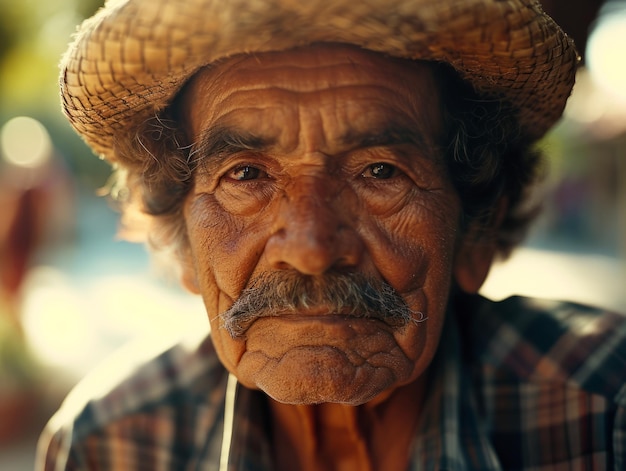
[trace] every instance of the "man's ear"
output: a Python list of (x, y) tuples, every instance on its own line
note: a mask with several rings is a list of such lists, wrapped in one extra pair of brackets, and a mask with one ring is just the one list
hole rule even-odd
[(453, 274), (457, 284), (462, 291), (471, 294), (477, 293), (486, 279), (495, 257), (497, 249), (496, 235), (508, 207), (508, 203), (503, 197), (497, 204), (490, 221), (486, 224), (477, 222), (471, 223), (466, 230), (457, 252), (453, 269)]
[(180, 264), (181, 268), (180, 281), (182, 286), (187, 290), (193, 294), (200, 294), (200, 290), (198, 282), (197, 274), (191, 253), (189, 251), (183, 256), (181, 256)]
[[(492, 241), (486, 240), (475, 240), (464, 240), (458, 250), (456, 256), (453, 274), (457, 284), (462, 291), (471, 294), (478, 292), (486, 278), (492, 265), (495, 254), (495, 245)], [(466, 235), (465, 239), (469, 237)]]

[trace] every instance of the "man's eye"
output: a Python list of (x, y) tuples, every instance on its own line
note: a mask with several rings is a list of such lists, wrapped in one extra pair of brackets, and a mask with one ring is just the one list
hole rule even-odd
[(398, 174), (398, 169), (394, 166), (390, 164), (384, 163), (376, 163), (367, 167), (365, 171), (362, 174), (362, 176), (367, 178), (386, 179), (392, 178)]
[(266, 177), (268, 175), (266, 173), (258, 168), (249, 165), (245, 165), (234, 168), (226, 173), (226, 177), (233, 180), (239, 181), (243, 181), (254, 180), (260, 178)]

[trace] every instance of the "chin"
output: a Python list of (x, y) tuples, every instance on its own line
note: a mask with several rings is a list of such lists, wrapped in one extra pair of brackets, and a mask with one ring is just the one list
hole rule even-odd
[(331, 348), (312, 354), (305, 349), (294, 354), (285, 356), (281, 360), (256, 371), (252, 382), (259, 389), (278, 402), (292, 404), (342, 403), (352, 405), (360, 405), (372, 400), (397, 384), (398, 377), (391, 368), (380, 365), (374, 366), (368, 363), (356, 365), (349, 360), (344, 353)]
[(335, 403), (356, 406), (370, 402), (386, 390), (386, 388), (371, 388), (367, 391), (357, 391), (351, 390), (352, 388), (334, 384), (321, 384), (317, 387), (313, 388), (296, 384), (283, 384), (278, 387), (270, 385), (260, 385), (259, 388), (274, 400), (285, 404), (302, 405), (312, 405), (326, 403)]

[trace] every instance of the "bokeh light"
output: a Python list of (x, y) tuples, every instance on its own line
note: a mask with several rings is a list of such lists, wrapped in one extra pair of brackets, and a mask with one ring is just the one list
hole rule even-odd
[(587, 47), (587, 64), (593, 79), (602, 87), (617, 99), (622, 100), (626, 105), (626, 62), (625, 57), (626, 51), (626, 1), (607, 3), (605, 13), (599, 18), (595, 28), (591, 32)]
[(95, 333), (89, 317), (84, 314), (90, 309), (85, 299), (78, 296), (69, 279), (59, 271), (51, 267), (41, 267), (32, 271), (25, 287), (29, 294), (24, 301), (22, 318), (25, 331), (33, 347), (34, 352), (43, 363), (52, 366), (60, 366), (83, 370), (85, 362), (94, 361), (91, 357), (95, 340)]
[(11, 165), (31, 169), (37, 168), (42, 166), (48, 162), (52, 153), (52, 146), (50, 137), (45, 127), (38, 121), (32, 118), (24, 116), (19, 116), (8, 121), (2, 128), (0, 132), (0, 147), (3, 159)]

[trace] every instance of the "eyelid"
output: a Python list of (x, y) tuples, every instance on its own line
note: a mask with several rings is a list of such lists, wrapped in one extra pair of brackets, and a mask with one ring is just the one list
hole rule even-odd
[[(245, 164), (237, 165), (232, 167), (225, 172), (221, 178), (226, 178), (231, 181), (242, 182), (247, 181), (251, 181), (270, 178), (268, 173), (260, 166), (247, 164), (243, 163)], [(234, 178), (229, 174), (246, 169), (254, 169), (258, 171), (260, 175), (257, 177), (250, 179), (244, 179), (240, 180), (236, 178)]]
[(271, 178), (272, 170), (270, 167), (273, 167), (266, 157), (264, 158), (257, 154), (246, 151), (244, 152), (240, 152), (224, 159), (218, 171), (217, 176), (220, 179), (227, 177), (229, 173), (244, 167), (248, 167), (257, 169), (266, 175), (263, 178)]
[(388, 162), (382, 161), (378, 161), (369, 164), (365, 167), (361, 173), (361, 176), (365, 178), (376, 178), (372, 171), (376, 166), (380, 165), (384, 165), (390, 167), (392, 172), (391, 176), (387, 178), (381, 178), (384, 179), (388, 179), (397, 177), (405, 173), (405, 172), (396, 165)]
[[(386, 146), (382, 146), (370, 147), (358, 149), (349, 154), (354, 158), (353, 162), (357, 167), (353, 169), (360, 175), (368, 170), (369, 167), (377, 163), (382, 163), (393, 165), (397, 170), (398, 174), (391, 177), (395, 179), (403, 177), (410, 179), (416, 187), (424, 189), (429, 189), (438, 181), (436, 175), (439, 175), (436, 169), (436, 165), (431, 158), (423, 156), (415, 146), (392, 145)], [(391, 180), (387, 178), (387, 183)], [(386, 180), (380, 180), (381, 183)], [(378, 179), (374, 179), (378, 183)]]
[(352, 156), (357, 162), (360, 161), (360, 165), (363, 169), (363, 171), (367, 170), (370, 166), (377, 164), (385, 164), (393, 166), (398, 169), (398, 171), (409, 174), (411, 170), (404, 152), (394, 151), (398, 146), (377, 146), (364, 148), (351, 152)]
[(222, 179), (231, 171), (239, 167), (248, 166), (257, 168), (270, 175), (269, 165), (261, 161), (267, 159), (260, 159), (258, 153), (247, 151), (240, 151), (242, 152), (224, 153), (205, 157), (203, 162), (199, 164), (194, 172), (194, 177), (197, 183), (201, 180), (205, 186), (214, 190)]

